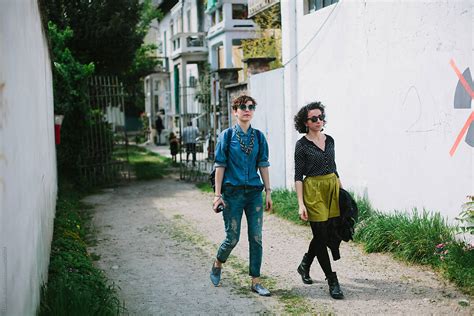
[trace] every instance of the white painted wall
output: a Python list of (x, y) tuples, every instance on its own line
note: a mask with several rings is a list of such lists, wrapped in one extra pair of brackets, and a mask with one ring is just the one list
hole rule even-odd
[[(466, 196), (474, 193), (474, 149), (463, 141), (452, 158), (449, 152), (459, 132), (473, 109), (453, 109), (454, 95), (458, 79), (449, 62), (453, 58), (461, 72), (473, 65), (473, 27), (472, 2), (468, 0), (446, 1), (342, 1), (308, 15), (303, 15), (303, 2), (282, 1), (283, 47), (284, 64), (298, 54), (285, 68), (285, 100), (288, 114), (294, 115), (298, 108), (311, 101), (320, 100), (327, 106), (327, 133), (335, 138), (338, 170), (345, 186), (367, 195), (375, 207), (383, 210), (421, 208), (440, 212), (452, 219), (458, 214)], [(292, 148), (298, 136), (287, 119), (287, 148)], [(287, 153), (287, 167), (292, 165), (292, 153)], [(296, 52), (288, 48), (296, 37)], [(290, 24), (293, 12), (297, 24)], [(296, 87), (296, 93), (290, 87)]]
[(267, 139), (269, 146), (270, 176), (270, 180), (272, 188), (285, 188), (285, 167), (286, 169), (284, 138), (284, 105), (283, 82), (283, 70), (282, 68), (254, 75), (249, 77), (249, 86), (250, 94), (258, 103), (257, 108), (252, 121), (252, 126), (262, 131)]
[(57, 189), (56, 160), (54, 140), (54, 127), (51, 64), (45, 34), (42, 30), (37, 2), (33, 0), (0, 1), (0, 256), (0, 315), (34, 315), (39, 304), (40, 286), (46, 280), (48, 267)]

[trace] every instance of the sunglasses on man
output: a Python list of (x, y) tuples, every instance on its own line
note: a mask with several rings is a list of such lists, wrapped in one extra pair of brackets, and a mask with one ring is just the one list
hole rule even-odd
[(318, 116), (313, 116), (309, 118), (307, 118), (307, 121), (310, 120), (313, 122), (317, 122), (318, 120), (318, 119), (323, 122), (324, 122), (325, 117), (326, 116), (322, 114)]
[(239, 107), (240, 110), (245, 111), (248, 109), (250, 111), (255, 111), (256, 107), (256, 105), (255, 104), (251, 104), (247, 106), (246, 104), (240, 104)]

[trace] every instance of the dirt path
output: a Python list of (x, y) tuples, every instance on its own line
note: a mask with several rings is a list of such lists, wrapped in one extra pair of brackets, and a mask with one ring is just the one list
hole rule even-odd
[(115, 283), (121, 287), (120, 294), (131, 315), (206, 314), (235, 314), (334, 313), (339, 315), (358, 314), (474, 315), (473, 306), (463, 307), (457, 303), (462, 299), (471, 299), (460, 293), (429, 270), (400, 263), (383, 254), (365, 254), (357, 245), (344, 243), (341, 249), (342, 259), (332, 265), (338, 274), (346, 299), (339, 301), (332, 300), (327, 293), (327, 286), (320, 268), (315, 264), (312, 270), (314, 285), (304, 285), (295, 270), (310, 239), (310, 229), (285, 222), (273, 215), (266, 215), (264, 221), (264, 258), (261, 273), (269, 277), (266, 282), (274, 294), (271, 298), (262, 298), (249, 293), (247, 272), (248, 246), (244, 219), (240, 242), (233, 252), (235, 257), (229, 260), (223, 271), (222, 287), (216, 288), (211, 286), (208, 275), (213, 256), (224, 236), (222, 218), (210, 210), (212, 196), (201, 192), (192, 184), (180, 182), (171, 177), (163, 180), (138, 183), (89, 197), (85, 201), (96, 206), (93, 223), (97, 231), (98, 245), (90, 250), (100, 256), (99, 265)]

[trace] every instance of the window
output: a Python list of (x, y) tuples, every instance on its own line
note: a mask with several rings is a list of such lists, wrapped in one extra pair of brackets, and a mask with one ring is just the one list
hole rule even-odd
[(248, 10), (247, 5), (243, 4), (232, 4), (232, 19), (236, 20), (240, 20), (247, 19), (248, 14)]
[(167, 55), (167, 35), (166, 31), (164, 31), (163, 36), (163, 53), (166, 58)]
[(159, 111), (159, 99), (158, 95), (154, 95), (154, 107), (155, 111), (154, 111), (155, 113)]
[(187, 13), (187, 30), (188, 32), (192, 32), (191, 23), (191, 10), (188, 10)]
[(211, 26), (214, 26), (216, 23), (216, 13), (217, 15), (216, 11), (212, 13), (211, 16)]
[(191, 75), (189, 78), (189, 87), (194, 88), (196, 87), (196, 83), (197, 83), (196, 77)]
[(217, 9), (217, 23), (219, 23), (223, 21), (223, 8), (221, 7)]
[(305, 3), (305, 14), (311, 13), (328, 6), (338, 2), (338, 0), (306, 0)]

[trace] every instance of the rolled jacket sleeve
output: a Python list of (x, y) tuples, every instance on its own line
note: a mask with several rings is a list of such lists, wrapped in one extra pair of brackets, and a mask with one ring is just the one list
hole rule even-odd
[(228, 152), (227, 146), (230, 145), (226, 143), (227, 133), (231, 132), (233, 131), (228, 129), (219, 134), (218, 140), (215, 151), (215, 162), (214, 166), (217, 167), (222, 167), (226, 168), (227, 166), (227, 157), (226, 152)]
[(268, 144), (264, 135), (260, 131), (262, 140), (261, 143), (263, 143), (258, 145), (263, 147), (259, 151), (260, 157), (258, 157), (258, 167), (268, 167), (270, 166), (269, 159), (269, 151)]

